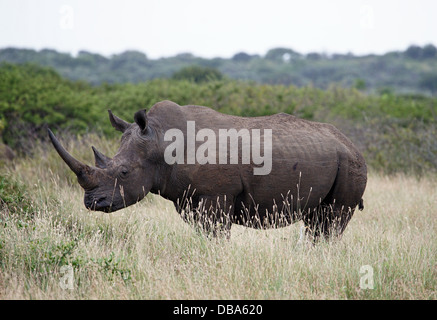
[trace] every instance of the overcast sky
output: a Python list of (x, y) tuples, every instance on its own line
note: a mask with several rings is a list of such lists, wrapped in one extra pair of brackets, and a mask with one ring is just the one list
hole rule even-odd
[(0, 48), (15, 47), (36, 49), (49, 48), (74, 54), (82, 49), (108, 56), (127, 50), (138, 50), (147, 54), (149, 58), (169, 57), (186, 51), (202, 57), (230, 57), (241, 50), (251, 54), (264, 54), (270, 49), (276, 47), (287, 47), (302, 53), (316, 52), (365, 54), (401, 50), (412, 44), (424, 45), (430, 43), (437, 45), (437, 0), (269, 0), (264, 1), (250, 0), (219, 0), (215, 1), (199, 0), (87, 0), (0, 0)]

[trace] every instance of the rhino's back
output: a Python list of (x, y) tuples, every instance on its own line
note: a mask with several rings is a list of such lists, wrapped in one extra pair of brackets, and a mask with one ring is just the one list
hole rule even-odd
[(225, 129), (234, 128), (238, 130), (243, 128), (248, 129), (274, 129), (277, 133), (288, 132), (295, 130), (302, 131), (315, 132), (319, 131), (321, 127), (333, 127), (330, 125), (304, 120), (288, 114), (282, 113), (267, 116), (251, 117), (244, 117), (224, 114), (208, 107), (193, 105), (189, 105), (181, 106), (171, 101), (165, 100), (154, 105), (150, 110), (148, 114), (149, 118), (157, 120), (165, 127), (172, 128), (186, 128), (186, 121), (195, 121), (196, 125), (196, 129), (207, 128), (214, 129)]
[(164, 131), (176, 128), (187, 134), (187, 121), (194, 121), (196, 131), (206, 128), (213, 130), (218, 135), (219, 129), (246, 129), (250, 131), (254, 129), (260, 129), (262, 143), (265, 130), (272, 130), (273, 159), (282, 162), (292, 156), (308, 163), (320, 161), (327, 158), (332, 159), (340, 148), (350, 149), (353, 153), (357, 152), (355, 146), (337, 129), (333, 125), (309, 121), (283, 113), (268, 116), (252, 117), (242, 117), (224, 114), (207, 107), (192, 105), (182, 106), (170, 101), (163, 101), (154, 105), (149, 112), (148, 117), (153, 121)]

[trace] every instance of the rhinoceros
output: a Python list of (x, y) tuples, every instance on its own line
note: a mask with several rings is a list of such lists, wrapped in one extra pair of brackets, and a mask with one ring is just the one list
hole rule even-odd
[[(229, 237), (232, 224), (238, 224), (254, 228), (271, 228), (282, 227), (299, 220), (303, 221), (307, 232), (315, 241), (323, 236), (329, 240), (333, 235), (340, 237), (357, 207), (363, 209), (363, 195), (367, 180), (367, 170), (364, 158), (352, 142), (333, 125), (308, 121), (285, 113), (258, 117), (241, 117), (223, 114), (208, 107), (192, 105), (182, 106), (170, 101), (161, 101), (148, 110), (141, 110), (135, 113), (133, 124), (121, 119), (108, 110), (111, 125), (122, 134), (120, 147), (113, 158), (106, 156), (93, 147), (95, 159), (95, 167), (83, 164), (68, 153), (49, 129), (49, 137), (60, 156), (77, 176), (78, 182), (85, 191), (84, 204), (90, 210), (113, 212), (136, 203), (151, 192), (172, 201), (185, 221), (193, 223), (208, 235), (224, 234)], [(233, 139), (234, 145), (227, 148), (226, 143)], [(260, 153), (264, 153), (264, 163), (260, 162)]]

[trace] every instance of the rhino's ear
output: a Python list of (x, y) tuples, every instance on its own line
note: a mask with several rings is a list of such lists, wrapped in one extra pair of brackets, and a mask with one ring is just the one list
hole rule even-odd
[(134, 120), (140, 128), (142, 133), (145, 134), (147, 131), (147, 125), (148, 123), (147, 116), (145, 108), (144, 110), (141, 110), (135, 113), (134, 118)]
[(117, 130), (123, 132), (130, 126), (130, 123), (127, 122), (119, 118), (113, 114), (111, 110), (108, 110), (110, 121), (113, 127)]

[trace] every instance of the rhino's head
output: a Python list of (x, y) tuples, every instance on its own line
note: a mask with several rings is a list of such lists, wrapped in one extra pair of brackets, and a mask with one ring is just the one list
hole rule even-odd
[(49, 136), (55, 148), (61, 157), (76, 175), (79, 183), (85, 191), (84, 204), (88, 209), (109, 212), (119, 210), (135, 203), (142, 199), (152, 188), (154, 176), (155, 176), (158, 150), (156, 132), (148, 124), (145, 110), (138, 111), (135, 115), (135, 123), (129, 123), (117, 117), (109, 110), (109, 116), (111, 123), (115, 129), (123, 133), (121, 144), (117, 153), (112, 159), (102, 154), (93, 147), (95, 159), (95, 166), (89, 166), (77, 160), (68, 153), (49, 129)]

